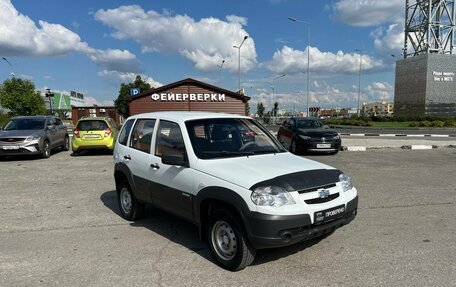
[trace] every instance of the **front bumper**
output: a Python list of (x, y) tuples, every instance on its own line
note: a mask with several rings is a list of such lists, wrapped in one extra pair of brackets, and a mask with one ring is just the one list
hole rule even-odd
[(29, 155), (42, 154), (42, 142), (39, 140), (32, 140), (34, 141), (30, 141), (26, 142), (27, 141), (18, 142), (10, 144), (1, 143), (0, 146), (0, 156), (8, 156), (25, 155)]
[(310, 215), (306, 214), (298, 215), (291, 215), (285, 216), (264, 214), (255, 212), (251, 212), (247, 218), (247, 231), (251, 244), (257, 249), (261, 249), (286, 246), (294, 244), (298, 242), (318, 237), (331, 232), (338, 228), (351, 222), (355, 217), (357, 213), (358, 199), (358, 195), (346, 204), (346, 210), (343, 217), (325, 224), (316, 226), (311, 223)]
[[(303, 151), (320, 152), (332, 152), (339, 151), (341, 148), (341, 140), (328, 140), (324, 141), (313, 139), (309, 140), (305, 140), (301, 139), (298, 144), (299, 145), (299, 149)], [(321, 145), (331, 145), (328, 147), (321, 147)]]

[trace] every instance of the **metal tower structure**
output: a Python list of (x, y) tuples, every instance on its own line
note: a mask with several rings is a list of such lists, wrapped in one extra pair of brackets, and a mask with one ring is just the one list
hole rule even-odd
[(422, 54), (438, 53), (439, 54), (456, 54), (455, 38), (456, 22), (455, 0), (406, 0), (405, 19), (405, 38), (403, 51), (404, 59), (410, 56), (416, 56)]

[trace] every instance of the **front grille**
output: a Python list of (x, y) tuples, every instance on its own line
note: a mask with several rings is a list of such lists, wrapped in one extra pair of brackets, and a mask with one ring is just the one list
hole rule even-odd
[(0, 142), (12, 143), (16, 142), (20, 142), (25, 140), (26, 139), (22, 137), (20, 138), (0, 138)]
[(317, 191), (319, 189), (329, 189), (335, 187), (336, 185), (337, 184), (333, 183), (331, 184), (320, 186), (310, 188), (301, 190), (298, 190), (298, 192), (299, 194), (311, 192)]
[(336, 194), (329, 195), (328, 197), (324, 198), (315, 198), (313, 199), (305, 200), (305, 203), (310, 204), (316, 204), (328, 202), (335, 199), (339, 197), (339, 193), (334, 193)]
[(6, 150), (0, 149), (0, 155), (14, 154), (23, 153), (25, 154), (30, 152), (29, 151), (25, 149), (19, 148), (21, 149), (10, 150)]

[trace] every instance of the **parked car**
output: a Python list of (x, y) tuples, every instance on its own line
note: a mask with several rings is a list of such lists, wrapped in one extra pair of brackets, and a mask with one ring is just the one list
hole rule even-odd
[(82, 150), (107, 150), (113, 152), (117, 136), (119, 131), (118, 126), (112, 118), (106, 117), (91, 117), (89, 118), (83, 118), (78, 121), (74, 130), (72, 141), (72, 149), (74, 155), (79, 155)]
[(207, 238), (212, 253), (219, 265), (229, 270), (240, 270), (252, 263), (257, 250), (285, 246), (327, 234), (353, 220), (357, 214), (358, 195), (349, 177), (333, 167), (291, 154), (258, 122), (248, 117), (216, 113), (178, 112), (158, 112), (131, 116), (124, 124), (118, 138), (114, 153), (114, 176), (120, 213), (126, 220), (137, 220), (143, 216), (145, 203), (149, 203), (182, 218), (198, 226), (200, 238)]
[(12, 118), (0, 132), (0, 156), (27, 155), (40, 155), (44, 158), (50, 157), (52, 148), (60, 147), (65, 151), (69, 150), (69, 138), (66, 127), (59, 118), (51, 116), (20, 116)]
[(331, 129), (320, 120), (315, 118), (291, 118), (285, 121), (278, 130), (277, 138), (289, 151), (295, 154), (302, 152), (323, 152), (335, 154), (341, 149), (341, 137), (335, 130)]

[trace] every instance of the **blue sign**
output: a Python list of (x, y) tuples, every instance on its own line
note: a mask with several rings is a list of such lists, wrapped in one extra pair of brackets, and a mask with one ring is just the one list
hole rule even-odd
[(134, 96), (140, 94), (140, 89), (138, 88), (132, 88), (131, 91), (131, 96)]

